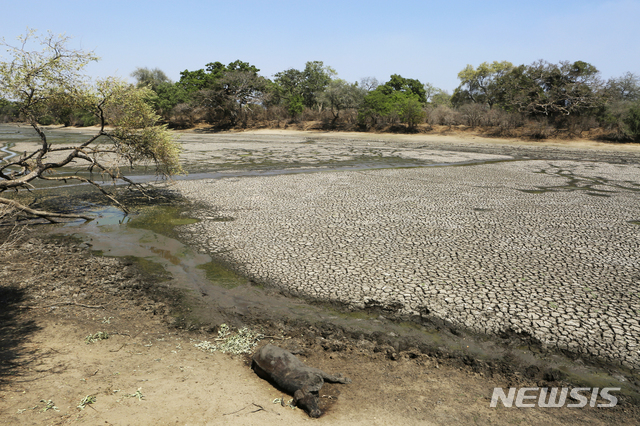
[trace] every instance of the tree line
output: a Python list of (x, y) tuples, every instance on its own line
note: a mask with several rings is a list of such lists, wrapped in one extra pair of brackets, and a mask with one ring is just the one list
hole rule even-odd
[[(336, 71), (321, 61), (308, 61), (302, 70), (292, 68), (277, 73), (271, 78), (261, 76), (256, 65), (238, 60), (226, 65), (220, 62), (207, 63), (203, 69), (181, 71), (179, 81), (173, 82), (160, 69), (138, 68), (132, 73), (138, 87), (150, 88), (149, 102), (164, 122), (175, 128), (187, 128), (203, 123), (222, 129), (285, 125), (313, 121), (328, 129), (414, 131), (435, 126), (484, 128), (496, 135), (542, 138), (561, 135), (582, 136), (584, 132), (596, 130), (597, 137), (617, 141), (640, 141), (640, 77), (629, 72), (620, 77), (603, 80), (595, 66), (582, 61), (551, 63), (541, 60), (528, 65), (515, 65), (506, 61), (485, 62), (476, 67), (468, 65), (457, 74), (461, 84), (451, 94), (428, 83), (394, 74), (384, 84), (370, 77), (357, 82), (348, 82), (337, 77)], [(64, 105), (51, 105), (40, 119), (42, 124), (89, 125), (96, 124), (94, 116), (83, 111), (70, 109)], [(12, 102), (0, 99), (0, 120), (15, 119), (19, 108)]]

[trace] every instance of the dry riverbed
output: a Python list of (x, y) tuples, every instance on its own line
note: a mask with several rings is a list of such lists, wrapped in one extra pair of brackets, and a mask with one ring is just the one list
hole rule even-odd
[[(283, 395), (251, 372), (247, 356), (205, 352), (194, 345), (203, 341), (215, 342), (222, 322), (269, 336), (262, 339), (295, 350), (307, 364), (353, 378), (351, 385), (325, 385), (320, 393), (328, 414), (316, 421), (332, 424), (544, 424), (556, 423), (634, 424), (640, 413), (634, 395), (638, 392), (637, 299), (638, 198), (640, 152), (637, 146), (558, 141), (539, 144), (459, 136), (259, 131), (215, 134), (182, 133), (183, 160), (192, 176), (168, 187), (169, 191), (194, 203), (189, 215), (202, 222), (178, 228), (182, 238), (203, 253), (234, 266), (254, 283), (265, 287), (263, 300), (281, 300), (273, 291), (337, 305), (344, 311), (320, 322), (284, 316), (278, 309), (269, 314), (239, 288), (226, 299), (241, 301), (235, 310), (210, 295), (183, 291), (166, 272), (149, 270), (126, 259), (94, 256), (86, 242), (35, 235), (14, 250), (0, 252), (1, 330), (0, 408), (4, 424), (269, 424), (310, 421), (303, 412), (272, 403)], [(601, 378), (599, 386), (623, 386), (627, 392), (615, 408), (489, 408), (493, 387), (568, 385), (572, 378), (546, 360), (560, 350), (568, 352), (571, 364)], [(387, 320), (394, 317), (411, 321), (401, 326)], [(95, 402), (80, 404), (86, 396), (95, 396)], [(366, 308), (366, 315), (345, 313)]]
[(224, 424), (242, 425), (316, 422), (333, 425), (456, 424), (635, 424), (640, 410), (627, 402), (612, 408), (549, 408), (525, 409), (489, 408), (493, 387), (562, 385), (550, 377), (536, 382), (517, 372), (487, 372), (464, 363), (462, 359), (425, 355), (414, 349), (397, 352), (391, 347), (364, 340), (358, 341), (342, 335), (338, 329), (304, 328), (277, 321), (264, 322), (260, 330), (267, 335), (259, 344), (270, 342), (296, 351), (307, 364), (332, 372), (340, 372), (354, 380), (350, 385), (325, 385), (321, 391), (321, 404), (329, 410), (321, 419), (311, 421), (304, 412), (272, 403), (277, 398), (291, 399), (255, 375), (249, 367), (247, 356), (201, 351), (194, 344), (215, 340), (217, 333), (211, 329), (185, 330), (176, 320), (180, 296), (162, 285), (162, 277), (151, 276), (125, 260), (94, 256), (78, 241), (32, 237), (13, 251), (3, 252), (0, 291), (1, 315), (0, 424), (13, 425), (114, 424), (185, 425)]

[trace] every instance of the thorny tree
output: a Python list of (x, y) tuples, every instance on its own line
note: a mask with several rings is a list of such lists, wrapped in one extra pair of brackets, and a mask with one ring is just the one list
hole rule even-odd
[[(126, 211), (118, 200), (90, 177), (83, 177), (69, 171), (68, 166), (84, 165), (89, 172), (96, 172), (115, 181), (120, 179), (137, 189), (144, 191), (143, 187), (120, 174), (119, 165), (153, 164), (160, 175), (169, 176), (182, 171), (178, 161), (179, 146), (166, 128), (157, 124), (158, 118), (146, 101), (150, 94), (149, 88), (138, 88), (114, 78), (109, 78), (92, 83), (82, 72), (86, 65), (98, 59), (93, 53), (67, 47), (69, 38), (63, 35), (39, 35), (30, 29), (26, 35), (19, 37), (17, 47), (1, 41), (10, 56), (10, 61), (0, 61), (0, 97), (16, 102), (21, 116), (39, 135), (33, 149), (17, 157), (0, 162), (0, 194), (6, 191), (33, 188), (31, 182), (37, 179), (63, 181), (74, 180), (92, 184), (114, 203)], [(66, 146), (50, 143), (44, 130), (38, 123), (38, 119), (60, 106), (93, 112), (99, 121), (97, 132), (83, 142)], [(43, 218), (53, 222), (55, 218), (91, 218), (83, 215), (67, 214), (36, 210), (4, 196), (0, 196), (0, 203), (32, 216)], [(39, 44), (39, 50), (28, 50), (33, 43)]]

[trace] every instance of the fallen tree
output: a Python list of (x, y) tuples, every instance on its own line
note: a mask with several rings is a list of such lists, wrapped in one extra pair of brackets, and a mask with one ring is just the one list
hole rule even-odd
[[(147, 101), (152, 92), (147, 87), (139, 88), (113, 77), (92, 82), (83, 73), (85, 66), (98, 59), (93, 53), (68, 48), (69, 38), (63, 35), (38, 35), (32, 29), (18, 39), (19, 45), (13, 46), (3, 40), (0, 44), (6, 47), (11, 59), (0, 62), (0, 97), (15, 102), (19, 107), (20, 117), (37, 132), (36, 145), (29, 151), (0, 163), (0, 203), (30, 217), (39, 217), (55, 223), (55, 218), (82, 218), (90, 221), (90, 216), (36, 210), (3, 195), (8, 190), (33, 189), (33, 180), (64, 181), (75, 180), (93, 185), (108, 199), (126, 212), (126, 208), (113, 195), (92, 178), (94, 171), (114, 182), (121, 180), (133, 188), (144, 192), (144, 188), (121, 174), (121, 165), (153, 165), (157, 174), (166, 177), (182, 172), (178, 159), (180, 147), (166, 127), (158, 124), (159, 118)], [(45, 130), (40, 124), (42, 118), (72, 110), (94, 113), (99, 124), (95, 133), (82, 142), (66, 145), (53, 144), (48, 141)], [(81, 167), (90, 173), (85, 177), (70, 171), (69, 166)], [(34, 43), (40, 46), (40, 50), (28, 50)]]

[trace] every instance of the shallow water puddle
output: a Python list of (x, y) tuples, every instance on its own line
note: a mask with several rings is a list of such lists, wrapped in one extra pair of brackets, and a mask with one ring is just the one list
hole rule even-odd
[(10, 150), (15, 145), (12, 143), (5, 143), (4, 145), (0, 147), (0, 151), (5, 153), (8, 155), (0, 156), (0, 160), (6, 161), (18, 155), (16, 152)]
[(515, 349), (500, 345), (496, 340), (464, 334), (457, 337), (443, 330), (427, 328), (415, 323), (389, 321), (372, 312), (363, 311), (346, 313), (321, 305), (311, 305), (299, 299), (284, 296), (255, 285), (222, 263), (205, 254), (197, 252), (174, 238), (159, 233), (174, 235), (174, 226), (194, 220), (179, 215), (179, 208), (155, 206), (136, 216), (126, 216), (119, 210), (109, 207), (93, 211), (99, 216), (95, 220), (84, 223), (76, 222), (67, 224), (55, 231), (71, 234), (84, 240), (93, 250), (106, 256), (122, 257), (134, 260), (142, 270), (154, 274), (162, 275), (168, 273), (172, 276), (167, 285), (190, 290), (192, 297), (188, 304), (189, 311), (199, 323), (206, 325), (228, 322), (231, 318), (278, 319), (302, 320), (307, 324), (333, 323), (350, 330), (402, 337), (415, 342), (424, 342), (433, 347), (444, 348), (478, 359), (501, 360), (507, 353), (526, 364), (558, 367), (577, 383), (588, 385), (606, 383), (625, 388), (625, 392), (635, 392), (610, 374), (604, 374), (601, 370), (576, 363), (560, 354), (538, 354), (529, 347)]
[(248, 279), (238, 274), (224, 263), (212, 258), (207, 254), (198, 252), (174, 238), (177, 233), (174, 228), (180, 225), (195, 223), (199, 220), (186, 217), (180, 215), (180, 208), (168, 206), (146, 207), (143, 212), (132, 216), (127, 216), (121, 211), (110, 206), (84, 213), (94, 214), (98, 217), (91, 222), (77, 221), (68, 223), (52, 232), (71, 234), (83, 240), (95, 253), (106, 256), (127, 258), (137, 262), (143, 270), (154, 269), (153, 273), (164, 272), (171, 275), (170, 285), (189, 290), (203, 302), (197, 313), (203, 322), (213, 321), (217, 318), (208, 317), (207, 306), (218, 306), (223, 310), (231, 310), (242, 315), (261, 310), (269, 313), (273, 316), (280, 314), (311, 320), (331, 319), (331, 314), (320, 307), (307, 305), (296, 299), (288, 298), (278, 294), (269, 294), (262, 288), (251, 284)]

